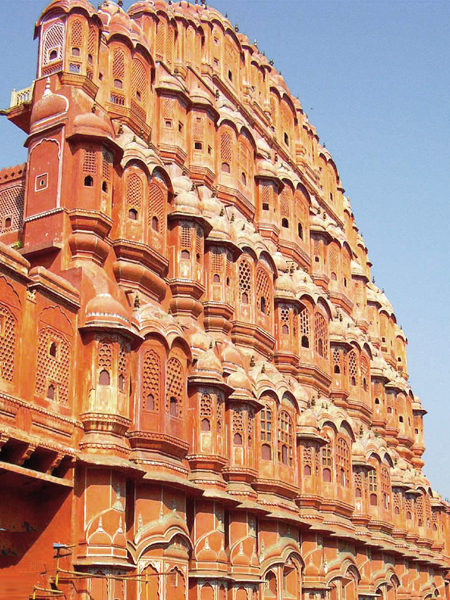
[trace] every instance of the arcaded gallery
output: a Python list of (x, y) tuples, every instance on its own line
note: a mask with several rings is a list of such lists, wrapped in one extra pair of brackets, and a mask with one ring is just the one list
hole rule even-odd
[(335, 163), (274, 65), (226, 17), (204, 3), (140, 1), (125, 9), (111, 0), (95, 8), (86, 0), (53, 0), (37, 21), (38, 54), (36, 78), (27, 89), (13, 92), (7, 118), (26, 133), (27, 163), (0, 171), (0, 587), (7, 600), (415, 600), (450, 598), (450, 505), (434, 491), (422, 472), (424, 410), (408, 384), (406, 337), (385, 294), (372, 282), (366, 246), (356, 224)]

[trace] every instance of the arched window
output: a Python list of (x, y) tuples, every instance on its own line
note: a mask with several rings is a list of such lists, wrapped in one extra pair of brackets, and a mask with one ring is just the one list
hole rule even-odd
[(233, 142), (231, 134), (227, 132), (222, 132), (220, 140), (220, 156), (221, 168), (222, 172), (227, 173), (231, 173), (233, 161)]
[(383, 498), (383, 508), (388, 511), (390, 507), (391, 489), (390, 480), (390, 475), (389, 470), (387, 466), (383, 466), (381, 472), (381, 490)]
[(261, 442), (263, 442), (261, 448), (261, 456), (263, 460), (271, 460), (272, 456), (272, 412), (270, 408), (266, 407), (261, 411), (260, 416), (260, 428)]
[(316, 353), (323, 358), (326, 359), (328, 358), (328, 333), (327, 324), (325, 318), (319, 313), (315, 313), (315, 320), (314, 324), (315, 328), (315, 349)]
[(113, 73), (114, 87), (118, 89), (122, 89), (125, 75), (125, 56), (123, 50), (116, 48), (113, 53), (113, 62), (112, 69)]
[(337, 461), (337, 474), (340, 485), (346, 487), (350, 487), (350, 453), (349, 446), (345, 439), (339, 437), (337, 441), (336, 455)]
[(211, 422), (213, 415), (213, 404), (211, 395), (207, 393), (202, 393), (200, 400), (200, 410), (199, 415), (201, 427), (201, 432), (210, 432), (211, 428)]
[(143, 193), (143, 182), (141, 178), (137, 173), (134, 172), (129, 174), (126, 181), (126, 197), (127, 209), (130, 219), (137, 220), (142, 209)]
[(271, 294), (271, 287), (268, 275), (264, 269), (258, 268), (256, 275), (257, 300), (257, 304), (261, 312), (269, 317), (271, 314), (271, 305), (272, 301)]
[(131, 107), (144, 121), (146, 117), (147, 99), (147, 91), (148, 85), (146, 69), (142, 61), (135, 57), (132, 62), (132, 67), (131, 90), (132, 94), (131, 99)]
[(356, 351), (352, 350), (348, 355), (348, 365), (349, 381), (352, 386), (358, 386), (358, 361)]
[(291, 207), (293, 203), (293, 195), (292, 190), (289, 185), (285, 185), (280, 195), (280, 208), (281, 224), (283, 228), (289, 228), (289, 221), (291, 214)]
[(331, 482), (332, 478), (333, 460), (333, 456), (330, 441), (326, 445), (322, 447), (322, 477), (323, 481), (328, 483)]
[(239, 286), (240, 302), (243, 304), (247, 304), (251, 303), (252, 296), (251, 275), (251, 266), (248, 260), (244, 259), (239, 264), (238, 270), (239, 276)]
[[(67, 404), (69, 396), (70, 351), (70, 344), (64, 335), (55, 329), (49, 327), (41, 330), (39, 336), (37, 352), (36, 387), (36, 394), (49, 398), (49, 389), (53, 386), (53, 397), (51, 398), (62, 404)], [(56, 356), (51, 355), (49, 350), (53, 348), (52, 344), (54, 344), (56, 352)]]
[(310, 316), (308, 308), (304, 307), (301, 311), (299, 317), (300, 322), (300, 326), (301, 346), (304, 348), (310, 348)]
[(161, 250), (165, 232), (165, 213), (166, 191), (161, 182), (152, 180), (148, 188), (148, 225), (157, 236), (155, 241), (157, 250)]
[(366, 392), (369, 390), (370, 378), (369, 362), (368, 362), (367, 358), (363, 355), (364, 356), (361, 356), (360, 364), (361, 376), (361, 383), (362, 389)]
[(369, 491), (370, 506), (378, 506), (378, 490), (377, 473), (376, 469), (373, 469), (368, 472)]
[(65, 31), (62, 23), (55, 23), (46, 30), (43, 37), (43, 66), (58, 60), (62, 60), (63, 54)]
[(287, 411), (281, 410), (278, 419), (278, 461), (288, 466), (292, 466), (293, 462), (293, 440), (292, 421)]
[(72, 22), (71, 29), (71, 35), (70, 39), (71, 53), (72, 57), (79, 57), (81, 54), (81, 49), (83, 41), (83, 35), (82, 24), (80, 20), (76, 19), (76, 20)]
[(158, 411), (160, 406), (161, 388), (161, 359), (155, 350), (152, 349), (145, 352), (143, 359), (142, 386), (143, 410)]
[(13, 378), (16, 340), (16, 321), (12, 313), (7, 306), (0, 304), (0, 377), (3, 381), (12, 382)]
[(177, 358), (173, 357), (169, 359), (167, 366), (167, 385), (166, 406), (166, 410), (170, 415), (178, 418), (182, 418), (183, 414), (184, 388), (183, 368), (180, 361)]

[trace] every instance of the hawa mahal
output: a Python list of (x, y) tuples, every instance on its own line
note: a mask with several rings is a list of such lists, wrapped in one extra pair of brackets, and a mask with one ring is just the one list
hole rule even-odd
[(220, 13), (203, 3), (138, 1), (127, 10), (109, 0), (95, 8), (86, 0), (55, 0), (42, 12), (34, 32), (39, 41), (37, 76), (31, 87), (14, 93), (6, 117), (26, 133), (27, 163), (0, 171), (0, 585), (4, 598), (57, 600), (397, 600), (449, 598), (450, 505), (433, 491), (423, 473), (423, 407), (408, 383), (406, 338), (385, 295), (371, 280), (369, 258), (334, 161), (272, 63)]

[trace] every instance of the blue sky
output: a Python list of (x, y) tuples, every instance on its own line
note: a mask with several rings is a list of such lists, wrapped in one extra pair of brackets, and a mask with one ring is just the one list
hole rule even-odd
[[(299, 97), (305, 111), (337, 163), (343, 184), (351, 201), (358, 225), (367, 243), (377, 284), (385, 290), (409, 339), (408, 362), (411, 385), (429, 413), (425, 418), (426, 464), (424, 469), (433, 487), (446, 497), (450, 497), (450, 406), (448, 390), (450, 323), (448, 304), (450, 300), (449, 266), (450, 254), (450, 113), (449, 109), (450, 7), (448, 0), (209, 0), (210, 4), (225, 14), (264, 51), (282, 73), (293, 94)], [(33, 26), (48, 1), (36, 0), (0, 0), (0, 53), (4, 57), (0, 64), (0, 108), (8, 107), (12, 87), (20, 89), (29, 85), (35, 76), (37, 44), (33, 40)], [(0, 167), (25, 162), (24, 138), (4, 118), (0, 122)], [(124, 0), (125, 9), (132, 3)]]

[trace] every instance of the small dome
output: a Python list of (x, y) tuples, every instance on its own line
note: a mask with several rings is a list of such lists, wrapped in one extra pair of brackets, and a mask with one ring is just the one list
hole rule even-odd
[(238, 370), (230, 374), (227, 381), (228, 385), (238, 392), (243, 391), (247, 392), (251, 394), (252, 392), (252, 388), (251, 383), (249, 378), (243, 369), (238, 369)]
[(197, 371), (207, 372), (211, 372), (222, 375), (222, 365), (219, 359), (212, 348), (199, 356), (196, 368)]
[(41, 99), (36, 102), (32, 110), (30, 121), (32, 126), (37, 123), (57, 116), (67, 112), (68, 108), (68, 100), (62, 95), (52, 93), (50, 87), (50, 80), (48, 77), (46, 84), (45, 90)]
[(86, 112), (76, 116), (73, 121), (74, 133), (106, 137), (113, 138), (113, 132), (111, 126), (106, 120), (91, 112)]
[(301, 413), (298, 420), (298, 425), (301, 427), (315, 428), (316, 430), (318, 427), (318, 423), (316, 418), (314, 414), (311, 409), (308, 409)]
[(197, 215), (201, 214), (201, 204), (199, 199), (197, 195), (193, 192), (181, 192), (175, 196), (173, 203), (173, 212), (180, 212)]
[(240, 351), (232, 344), (227, 344), (223, 350), (221, 356), (222, 362), (231, 365), (235, 368), (242, 367), (244, 363), (244, 358)]
[(108, 293), (98, 294), (87, 303), (85, 311), (85, 325), (95, 325), (101, 323), (123, 327), (129, 327), (130, 323), (126, 310), (119, 301), (115, 299)]

